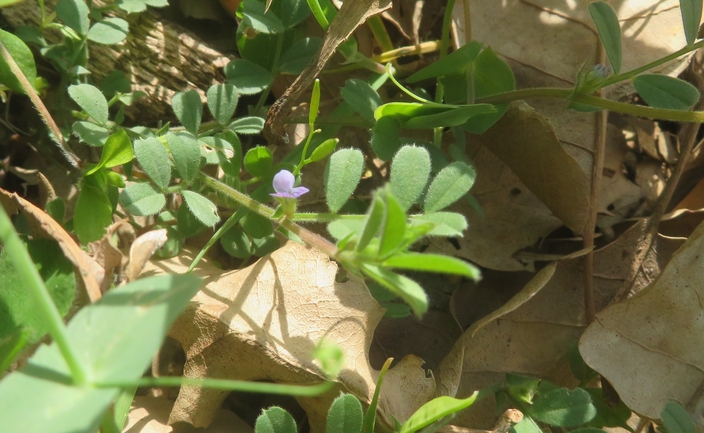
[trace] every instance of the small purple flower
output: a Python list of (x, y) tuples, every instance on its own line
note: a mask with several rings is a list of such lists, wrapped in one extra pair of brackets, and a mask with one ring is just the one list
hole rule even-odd
[(293, 174), (286, 170), (282, 170), (273, 177), (273, 186), (276, 192), (270, 195), (274, 197), (295, 199), (310, 191), (305, 187), (294, 187), (295, 182), (295, 178)]

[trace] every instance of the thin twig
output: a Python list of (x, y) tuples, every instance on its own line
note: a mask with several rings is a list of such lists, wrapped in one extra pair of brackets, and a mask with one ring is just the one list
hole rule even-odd
[[(678, 183), (692, 154), (700, 124), (696, 123), (688, 123), (684, 138), (672, 176), (668, 180), (663, 191), (657, 201), (651, 216), (647, 222), (643, 234), (639, 240), (639, 248), (628, 276), (611, 302), (618, 302), (627, 298), (632, 289), (643, 262), (651, 249), (658, 232), (659, 225), (666, 212)], [(696, 86), (700, 89), (704, 88), (704, 84), (699, 76), (691, 73), (690, 78), (698, 81)], [(701, 110), (704, 106), (704, 99), (700, 99), (694, 110)]]
[[(593, 156), (591, 187), (589, 206), (589, 214), (583, 232), (584, 248), (589, 250), (584, 259), (584, 293), (585, 313), (587, 324), (591, 323), (595, 320), (596, 310), (594, 298), (593, 270), (594, 264), (594, 242), (598, 211), (599, 196), (602, 180), (606, 140), (606, 132), (608, 111), (603, 110), (595, 114), (595, 146)], [(605, 51), (598, 38), (597, 63), (602, 64), (606, 61)], [(597, 93), (599, 97), (603, 96), (601, 88)]]
[(0, 41), (0, 56), (8, 65), (10, 69), (16, 77), (45, 122), (53, 134), (54, 141), (58, 144), (59, 149), (69, 163), (75, 168), (79, 167), (80, 160), (67, 145), (60, 130), (41, 99), (10, 53), (5, 46)]

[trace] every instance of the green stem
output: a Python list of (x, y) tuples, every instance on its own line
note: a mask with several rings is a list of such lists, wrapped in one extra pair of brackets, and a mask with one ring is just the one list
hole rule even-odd
[[(316, 120), (316, 125), (330, 125), (351, 126), (370, 129), (373, 128), (374, 124), (358, 115), (354, 116), (344, 116), (324, 115), (318, 117)], [(308, 124), (308, 116), (291, 116), (285, 118), (283, 121), (284, 124)]]
[(290, 219), (291, 221), (298, 222), (313, 222), (326, 223), (334, 221), (343, 219), (348, 220), (362, 220), (367, 216), (362, 214), (360, 215), (334, 214), (335, 213), (295, 213)]
[(553, 98), (568, 99), (575, 102), (617, 112), (648, 118), (681, 122), (695, 122), (700, 123), (704, 122), (704, 112), (698, 111), (684, 111), (668, 109), (662, 109), (619, 102), (593, 96), (589, 95), (577, 94), (573, 95), (573, 89), (549, 88), (533, 88), (514, 91), (477, 99), (475, 103), (486, 103), (497, 104), (520, 100), (540, 98)]
[(289, 230), (298, 236), (307, 244), (332, 257), (337, 256), (337, 247), (322, 237), (299, 226), (288, 219), (280, 221), (274, 217), (274, 209), (267, 206), (213, 178), (208, 176), (201, 172), (198, 177), (203, 183), (217, 192), (222, 194), (228, 197), (244, 206), (248, 209), (276, 222)]
[(627, 72), (617, 75), (615, 75), (603, 81), (600, 87), (604, 88), (605, 87), (629, 79), (649, 70), (675, 59), (681, 56), (704, 46), (704, 40), (703, 40), (694, 44), (686, 46), (679, 50), (669, 55), (643, 66)]
[(97, 387), (104, 388), (125, 387), (178, 387), (185, 386), (202, 387), (216, 390), (250, 392), (285, 395), (300, 396), (317, 396), (327, 391), (333, 386), (333, 382), (328, 381), (315, 385), (306, 386), (257, 382), (234, 380), (203, 378), (173, 377), (146, 377), (133, 381), (128, 382), (118, 381), (103, 381), (93, 384)]
[[(271, 74), (275, 77), (278, 73), (280, 58), (281, 57), (284, 39), (284, 31), (278, 35), (277, 42), (274, 59), (272, 67)], [(253, 111), (255, 116), (260, 111), (269, 95), (271, 90), (271, 85), (269, 85), (260, 97)]]
[(226, 232), (237, 224), (245, 214), (245, 208), (239, 208), (234, 214), (229, 217), (227, 221), (223, 224), (209, 240), (193, 260), (186, 273), (189, 273), (193, 271), (199, 262), (205, 255), (208, 251), (222, 236)]
[(87, 385), (89, 376), (88, 370), (78, 355), (77, 351), (72, 345), (62, 318), (32, 260), (19, 237), (13, 227), (10, 219), (2, 206), (0, 206), (0, 238), (4, 243), (7, 255), (24, 282), (24, 288), (32, 298), (38, 311), (38, 316), (42, 317), (52, 337), (68, 366), (75, 385)]
[[(456, 0), (448, 0), (444, 16), (441, 37), (441, 43), (440, 47), (439, 60), (442, 60), (447, 55), (449, 48), (450, 32), (452, 20), (452, 16)], [(436, 96), (435, 103), (442, 104), (444, 97), (444, 86), (438, 77), (436, 88)], [(441, 145), (443, 128), (434, 128), (434, 135), (433, 142), (435, 146), (439, 148)]]

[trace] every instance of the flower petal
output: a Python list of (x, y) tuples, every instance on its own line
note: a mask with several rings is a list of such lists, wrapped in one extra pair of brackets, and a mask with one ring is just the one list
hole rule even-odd
[(287, 170), (281, 170), (274, 176), (272, 184), (273, 184), (273, 187), (277, 193), (291, 193), (293, 186), (295, 182), (295, 178), (293, 174)]

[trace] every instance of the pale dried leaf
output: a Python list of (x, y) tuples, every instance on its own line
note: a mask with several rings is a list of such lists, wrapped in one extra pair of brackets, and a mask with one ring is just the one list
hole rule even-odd
[(704, 334), (704, 303), (704, 286), (701, 275), (704, 264), (704, 225), (700, 225), (673, 257), (670, 263), (657, 280), (635, 297), (612, 306), (597, 315), (597, 320), (588, 327), (580, 341), (580, 352), (587, 363), (609, 380), (629, 408), (650, 418), (657, 419), (665, 405), (670, 401), (680, 402), (686, 409), (701, 408), (704, 403), (700, 390), (704, 381), (704, 344), (701, 339)]
[[(167, 424), (169, 414), (172, 409), (174, 402), (169, 399), (137, 396), (134, 400), (129, 412), (127, 423), (122, 433), (170, 433), (174, 431), (173, 427)], [(200, 433), (252, 433), (253, 429), (249, 425), (236, 415), (229, 411), (221, 409), (217, 411), (212, 423), (206, 428), (198, 431)]]
[[(583, 258), (559, 261), (552, 277), (539, 292), (518, 308), (478, 330), (473, 338), (468, 330), (457, 343), (452, 351), (464, 351), (464, 363), (459, 384), (451, 383), (457, 378), (454, 355), (450, 354), (438, 373), (438, 389), (458, 389), (457, 397), (465, 397), (475, 390), (502, 380), (505, 373), (514, 373), (545, 378), (567, 385), (575, 385), (566, 380), (571, 377), (564, 361), (569, 348), (576, 343), (586, 326), (583, 299), (584, 278), (582, 268)], [(641, 221), (627, 231), (613, 243), (595, 252), (594, 283), (596, 310), (605, 307), (617, 291), (626, 277), (636, 251), (645, 223)], [(493, 401), (485, 400), (460, 414), (454, 423), (461, 426), (477, 428), (490, 428), (495, 422)], [(653, 268), (646, 273), (657, 272), (674, 250), (681, 244), (683, 240), (659, 237), (653, 255), (655, 263), (649, 263)], [(643, 287), (646, 276), (637, 281)]]
[(129, 282), (136, 280), (139, 275), (142, 271), (150, 258), (154, 255), (155, 252), (165, 244), (168, 238), (166, 229), (159, 229), (147, 232), (137, 238), (130, 247), (129, 256), (129, 262), (126, 271), (126, 281)]
[[(573, 83), (582, 64), (590, 68), (595, 64), (600, 42), (588, 10), (588, 2), (578, 2), (559, 0), (509, 0), (497, 1), (472, 2), (472, 38), (490, 46), (499, 54), (557, 78), (567, 83)], [(623, 56), (622, 71), (629, 71), (666, 56), (686, 45), (686, 40), (683, 31), (678, 0), (624, 0), (610, 3), (616, 11), (622, 30)], [(655, 73), (666, 73), (672, 76), (678, 75), (688, 63), (689, 57), (685, 56), (651, 71)], [(453, 12), (453, 19), (458, 31), (458, 40), (465, 43), (463, 2), (458, 1)], [(607, 90), (610, 97), (626, 93), (632, 93), (632, 87), (628, 81)]]
[(582, 233), (589, 214), (589, 203), (585, 198), (589, 197), (590, 189), (589, 179), (572, 156), (565, 152), (557, 136), (554, 128), (545, 117), (536, 112), (533, 108), (522, 102), (512, 103), (505, 115), (491, 128), (482, 135), (477, 137), (479, 141), (500, 158), (544, 204), (574, 232)]
[[(345, 364), (339, 376), (338, 389), (318, 398), (298, 398), (307, 413), (312, 426), (324, 426), (327, 408), (340, 389), (353, 393), (365, 402), (370, 401), (378, 374), (369, 365), (368, 354), (375, 328), (384, 313), (369, 293), (365, 285), (355, 277), (344, 283), (334, 281), (339, 267), (325, 255), (290, 241), (282, 248), (240, 271), (222, 271), (205, 261), (201, 262), (193, 273), (205, 277), (205, 287), (193, 300), (194, 307), (189, 309), (177, 320), (170, 334), (182, 343), (187, 357), (184, 373), (187, 377), (213, 377), (244, 380), (268, 380), (281, 383), (300, 384), (315, 384), (323, 380), (323, 374), (312, 358), (313, 349), (324, 339), (340, 346), (345, 356)], [(418, 358), (409, 355), (387, 373), (379, 404), (381, 420), (388, 424), (393, 416), (401, 420), (431, 398), (435, 389), (433, 377), (427, 377)], [(185, 387), (180, 392), (169, 422), (185, 421), (197, 426), (206, 426), (228, 392)], [(150, 263), (145, 274), (184, 272), (192, 260), (188, 253), (176, 258)]]

